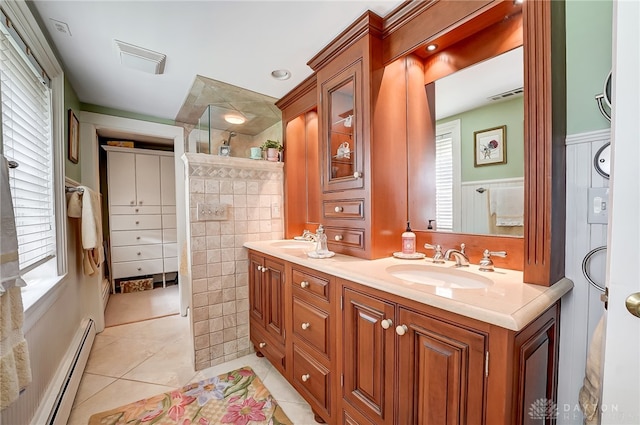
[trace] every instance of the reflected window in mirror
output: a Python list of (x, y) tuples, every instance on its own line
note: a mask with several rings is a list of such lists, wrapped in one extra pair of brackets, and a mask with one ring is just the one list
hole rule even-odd
[[(524, 228), (524, 136), (523, 59), (522, 46), (503, 54), (466, 68), (433, 82), (435, 89), (425, 91), (434, 94), (436, 132), (434, 145), (436, 162), (434, 169), (436, 215), (435, 220), (435, 230), (462, 233), (522, 236)], [(479, 147), (474, 134), (502, 126), (506, 127), (505, 135), (484, 149), (501, 148), (507, 156), (504, 162), (480, 166), (473, 161)], [(457, 141), (452, 134), (452, 130), (458, 136)]]

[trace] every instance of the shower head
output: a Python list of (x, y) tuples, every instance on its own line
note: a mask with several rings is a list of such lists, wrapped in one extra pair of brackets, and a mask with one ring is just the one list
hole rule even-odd
[(223, 141), (223, 144), (227, 146), (230, 144), (230, 141), (232, 137), (236, 136), (236, 132), (232, 131), (229, 134), (229, 135), (228, 139)]

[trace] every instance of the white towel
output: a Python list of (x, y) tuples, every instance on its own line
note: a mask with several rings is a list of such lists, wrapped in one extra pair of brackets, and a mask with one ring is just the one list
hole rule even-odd
[(80, 186), (83, 190), (82, 200), (81, 233), (84, 258), (84, 273), (90, 276), (96, 273), (98, 268), (102, 263), (104, 259), (101, 211), (101, 205), (100, 194), (85, 186)]
[(0, 263), (0, 295), (10, 288), (16, 286), (22, 287), (26, 285), (19, 275), (19, 265), (18, 244), (12, 197), (9, 182), (9, 171), (8, 162), (5, 157), (0, 155), (1, 159), (0, 164)]
[(516, 186), (514, 187), (497, 187), (489, 190), (489, 201), (490, 215), (496, 214), (496, 226), (524, 226), (524, 190), (523, 186)]
[(14, 214), (9, 184), (8, 162), (5, 157), (0, 155), (0, 218), (1, 222), (0, 239), (0, 410), (10, 405), (18, 398), (20, 391), (31, 382), (31, 370), (27, 344), (22, 331), (24, 317), (21, 291), (20, 287), (26, 285), (19, 275), (19, 267), (18, 244)]
[(596, 326), (588, 351), (585, 372), (585, 376), (582, 387), (579, 393), (579, 405), (585, 417), (585, 425), (595, 425), (599, 423), (599, 418), (598, 414), (600, 401), (600, 390), (602, 379), (601, 375), (603, 346), (604, 314)]

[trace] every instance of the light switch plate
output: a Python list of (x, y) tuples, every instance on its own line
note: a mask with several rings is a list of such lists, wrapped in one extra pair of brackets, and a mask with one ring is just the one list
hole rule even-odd
[(271, 217), (274, 218), (280, 218), (281, 216), (281, 208), (279, 203), (272, 203), (271, 206)]
[(197, 203), (197, 221), (225, 220), (227, 220), (227, 205), (219, 203)]
[(593, 224), (608, 224), (609, 194), (609, 188), (603, 187), (605, 188), (588, 188), (588, 203), (587, 207), (588, 211), (588, 223)]

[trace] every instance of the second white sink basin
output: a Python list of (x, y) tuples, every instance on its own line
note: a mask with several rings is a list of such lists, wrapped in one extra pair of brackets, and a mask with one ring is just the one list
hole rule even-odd
[(311, 250), (315, 248), (315, 243), (310, 241), (290, 240), (284, 240), (282, 241), (277, 241), (270, 244), (274, 247), (284, 249), (296, 249)]
[(492, 285), (494, 281), (472, 273), (457, 269), (430, 266), (425, 264), (416, 264), (412, 265), (406, 264), (386, 267), (386, 271), (394, 277), (410, 282), (438, 287), (443, 287), (457, 289), (480, 289), (488, 287)]

